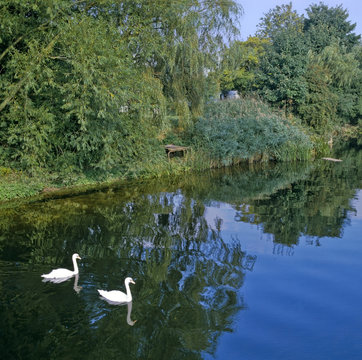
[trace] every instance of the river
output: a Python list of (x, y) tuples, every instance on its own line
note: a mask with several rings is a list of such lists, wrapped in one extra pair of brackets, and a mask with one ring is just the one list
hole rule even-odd
[[(355, 146), (337, 154), (343, 162), (319, 160), (310, 163), (257, 165), (210, 171), (154, 181), (129, 183), (93, 193), (0, 208), (0, 352), (3, 359), (306, 359), (362, 359), (362, 151)], [(124, 279), (129, 276), (136, 282), (130, 286), (134, 301), (124, 305), (110, 304), (98, 295), (97, 289), (125, 291)], [(41, 275), (59, 267), (72, 268), (71, 255), (78, 252), (79, 275), (60, 283), (43, 281)]]

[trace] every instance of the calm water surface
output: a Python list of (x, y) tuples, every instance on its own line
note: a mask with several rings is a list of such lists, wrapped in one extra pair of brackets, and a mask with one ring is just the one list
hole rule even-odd
[[(91, 194), (19, 206), (0, 208), (0, 353), (3, 359), (276, 359), (362, 359), (362, 151), (355, 148), (340, 154), (343, 163), (333, 163), (320, 160), (307, 164), (244, 168), (210, 172), (143, 184), (134, 184)], [(124, 289), (124, 279), (131, 275), (137, 284), (131, 286), (134, 302), (123, 306), (112, 306), (98, 296), (97, 289)], [(81, 255), (79, 276), (58, 284), (42, 281), (40, 275), (58, 267), (72, 268), (71, 256), (75, 251)]]

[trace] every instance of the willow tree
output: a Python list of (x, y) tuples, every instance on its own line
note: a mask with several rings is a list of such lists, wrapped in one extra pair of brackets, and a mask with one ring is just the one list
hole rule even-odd
[(346, 51), (346, 47), (335, 43), (325, 47), (318, 55), (310, 51), (308, 58), (308, 69), (306, 78), (308, 85), (308, 94), (305, 103), (299, 108), (299, 112), (302, 116), (305, 122), (320, 132), (325, 132), (338, 125), (346, 123), (353, 123), (354, 119), (360, 114), (358, 106), (358, 102), (361, 95), (360, 81), (362, 76), (359, 62), (354, 53)]
[(235, 31), (233, 20), (239, 9), (234, 1), (206, 0), (202, 1), (186, 0), (171, 2), (160, 0), (117, 1), (107, 0), (90, 1), (72, 0), (36, 0), (29, 2), (18, 0), (0, 0), (0, 21), (2, 30), (0, 34), (0, 106), (1, 116), (0, 129), (1, 161), (15, 167), (30, 170), (40, 166), (72, 171), (89, 169), (110, 171), (126, 169), (138, 161), (151, 161), (160, 150), (156, 139), (159, 128), (163, 126), (163, 111), (166, 97), (176, 110), (181, 103), (182, 112), (195, 114), (200, 112), (207, 82), (205, 74), (226, 32)]
[(358, 55), (360, 47), (360, 35), (356, 35), (353, 31), (357, 27), (348, 20), (348, 11), (341, 6), (333, 7), (321, 3), (312, 5), (307, 9), (307, 16), (304, 21), (304, 31), (307, 44), (309, 49), (307, 79), (308, 87), (308, 95), (305, 103), (300, 107), (299, 112), (307, 123), (312, 125), (318, 131), (323, 132), (338, 125), (346, 123), (356, 124), (361, 113), (360, 101), (361, 97), (361, 61)]
[(128, 43), (134, 58), (139, 66), (146, 65), (154, 71), (156, 77), (162, 82), (164, 94), (169, 101), (171, 111), (182, 117), (186, 120), (201, 113), (204, 101), (210, 94), (209, 82), (206, 75), (217, 66), (217, 52), (221, 47), (226, 38), (237, 32), (237, 16), (242, 12), (236, 1), (200, 0), (185, 0), (171, 1), (157, 0), (153, 1), (145, 0), (142, 1), (126, 1), (119, 5), (118, 18), (122, 36)]

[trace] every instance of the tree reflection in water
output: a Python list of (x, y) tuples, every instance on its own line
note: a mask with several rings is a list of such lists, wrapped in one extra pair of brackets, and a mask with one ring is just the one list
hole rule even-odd
[[(201, 351), (211, 351), (221, 333), (232, 329), (233, 316), (244, 306), (243, 299), (238, 296), (238, 291), (243, 284), (246, 264), (250, 265), (251, 258), (242, 251), (238, 243), (227, 245), (218, 233), (209, 229), (204, 218), (204, 206), (201, 202), (189, 200), (178, 191), (174, 193), (162, 193), (157, 196), (144, 196), (136, 202), (129, 204), (121, 211), (116, 214), (113, 209), (107, 209), (113, 214), (101, 213), (107, 218), (112, 218), (112, 224), (118, 224), (112, 231), (119, 233), (117, 244), (112, 243), (124, 259), (129, 259), (124, 266), (132, 269), (132, 273), (138, 277), (134, 298), (134, 309), (137, 320), (137, 333), (140, 334), (134, 345), (137, 351), (141, 351), (141, 358), (168, 358), (172, 352), (173, 357), (201, 358)], [(112, 317), (113, 313), (109, 313), (98, 322), (97, 329), (101, 335), (97, 349), (102, 349), (103, 335), (115, 342), (120, 340), (110, 334), (120, 319)], [(135, 219), (142, 219), (143, 227)], [(109, 229), (111, 224), (106, 224), (104, 229)], [(93, 257), (103, 257), (96, 253)], [(100, 315), (96, 313), (92, 315), (96, 318)]]
[[(233, 318), (238, 311), (244, 307), (244, 301), (237, 293), (243, 284), (246, 268), (250, 270), (255, 259), (243, 252), (239, 243), (228, 244), (223, 241), (220, 231), (209, 229), (204, 217), (204, 202), (184, 196), (181, 191), (142, 195), (131, 201), (115, 201), (105, 204), (100, 201), (94, 206), (84, 206), (83, 199), (66, 200), (59, 209), (70, 209), (59, 214), (57, 202), (44, 204), (34, 204), (32, 213), (27, 213), (18, 220), (18, 228), (13, 237), (18, 241), (19, 257), (38, 267), (62, 262), (75, 248), (85, 260), (80, 266), (79, 282), (83, 289), (76, 298), (70, 297), (65, 282), (60, 284), (44, 284), (45, 288), (35, 285), (40, 294), (42, 306), (35, 309), (26, 299), (26, 288), (4, 294), (12, 305), (2, 315), (4, 324), (13, 322), (17, 333), (22, 334), (22, 338), (5, 336), (3, 340), (14, 348), (22, 349), (21, 344), (38, 342), (38, 347), (30, 352), (30, 358), (36, 358), (53, 354), (55, 358), (69, 356), (71, 346), (78, 342), (86, 344), (89, 358), (111, 357), (123, 355), (129, 358), (168, 358), (171, 353), (173, 358), (200, 358), (202, 350), (212, 352), (219, 334), (232, 330)], [(101, 305), (95, 294), (96, 285), (119, 286), (121, 279), (129, 275), (135, 276), (137, 284), (134, 291), (133, 316), (137, 321), (132, 334), (124, 325), (123, 308), (113, 309), (107, 304)], [(33, 313), (40, 319), (39, 332), (31, 333), (26, 330), (35, 320)], [(15, 323), (19, 316), (23, 319), (21, 323)], [(80, 333), (75, 337), (75, 328)], [(16, 297), (17, 292), (25, 296)], [(68, 299), (65, 306), (63, 297)]]

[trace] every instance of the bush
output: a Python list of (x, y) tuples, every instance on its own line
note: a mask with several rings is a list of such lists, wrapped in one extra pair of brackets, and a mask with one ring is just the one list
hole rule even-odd
[(208, 154), (211, 159), (216, 160), (219, 166), (227, 166), (245, 160), (261, 160), (265, 161), (272, 160), (303, 160), (311, 157), (313, 146), (308, 136), (297, 126), (278, 114), (273, 112), (268, 106), (261, 102), (253, 99), (239, 99), (241, 100), (222, 101), (209, 104), (205, 110), (205, 116), (196, 121), (193, 131), (193, 139), (196, 146)]

